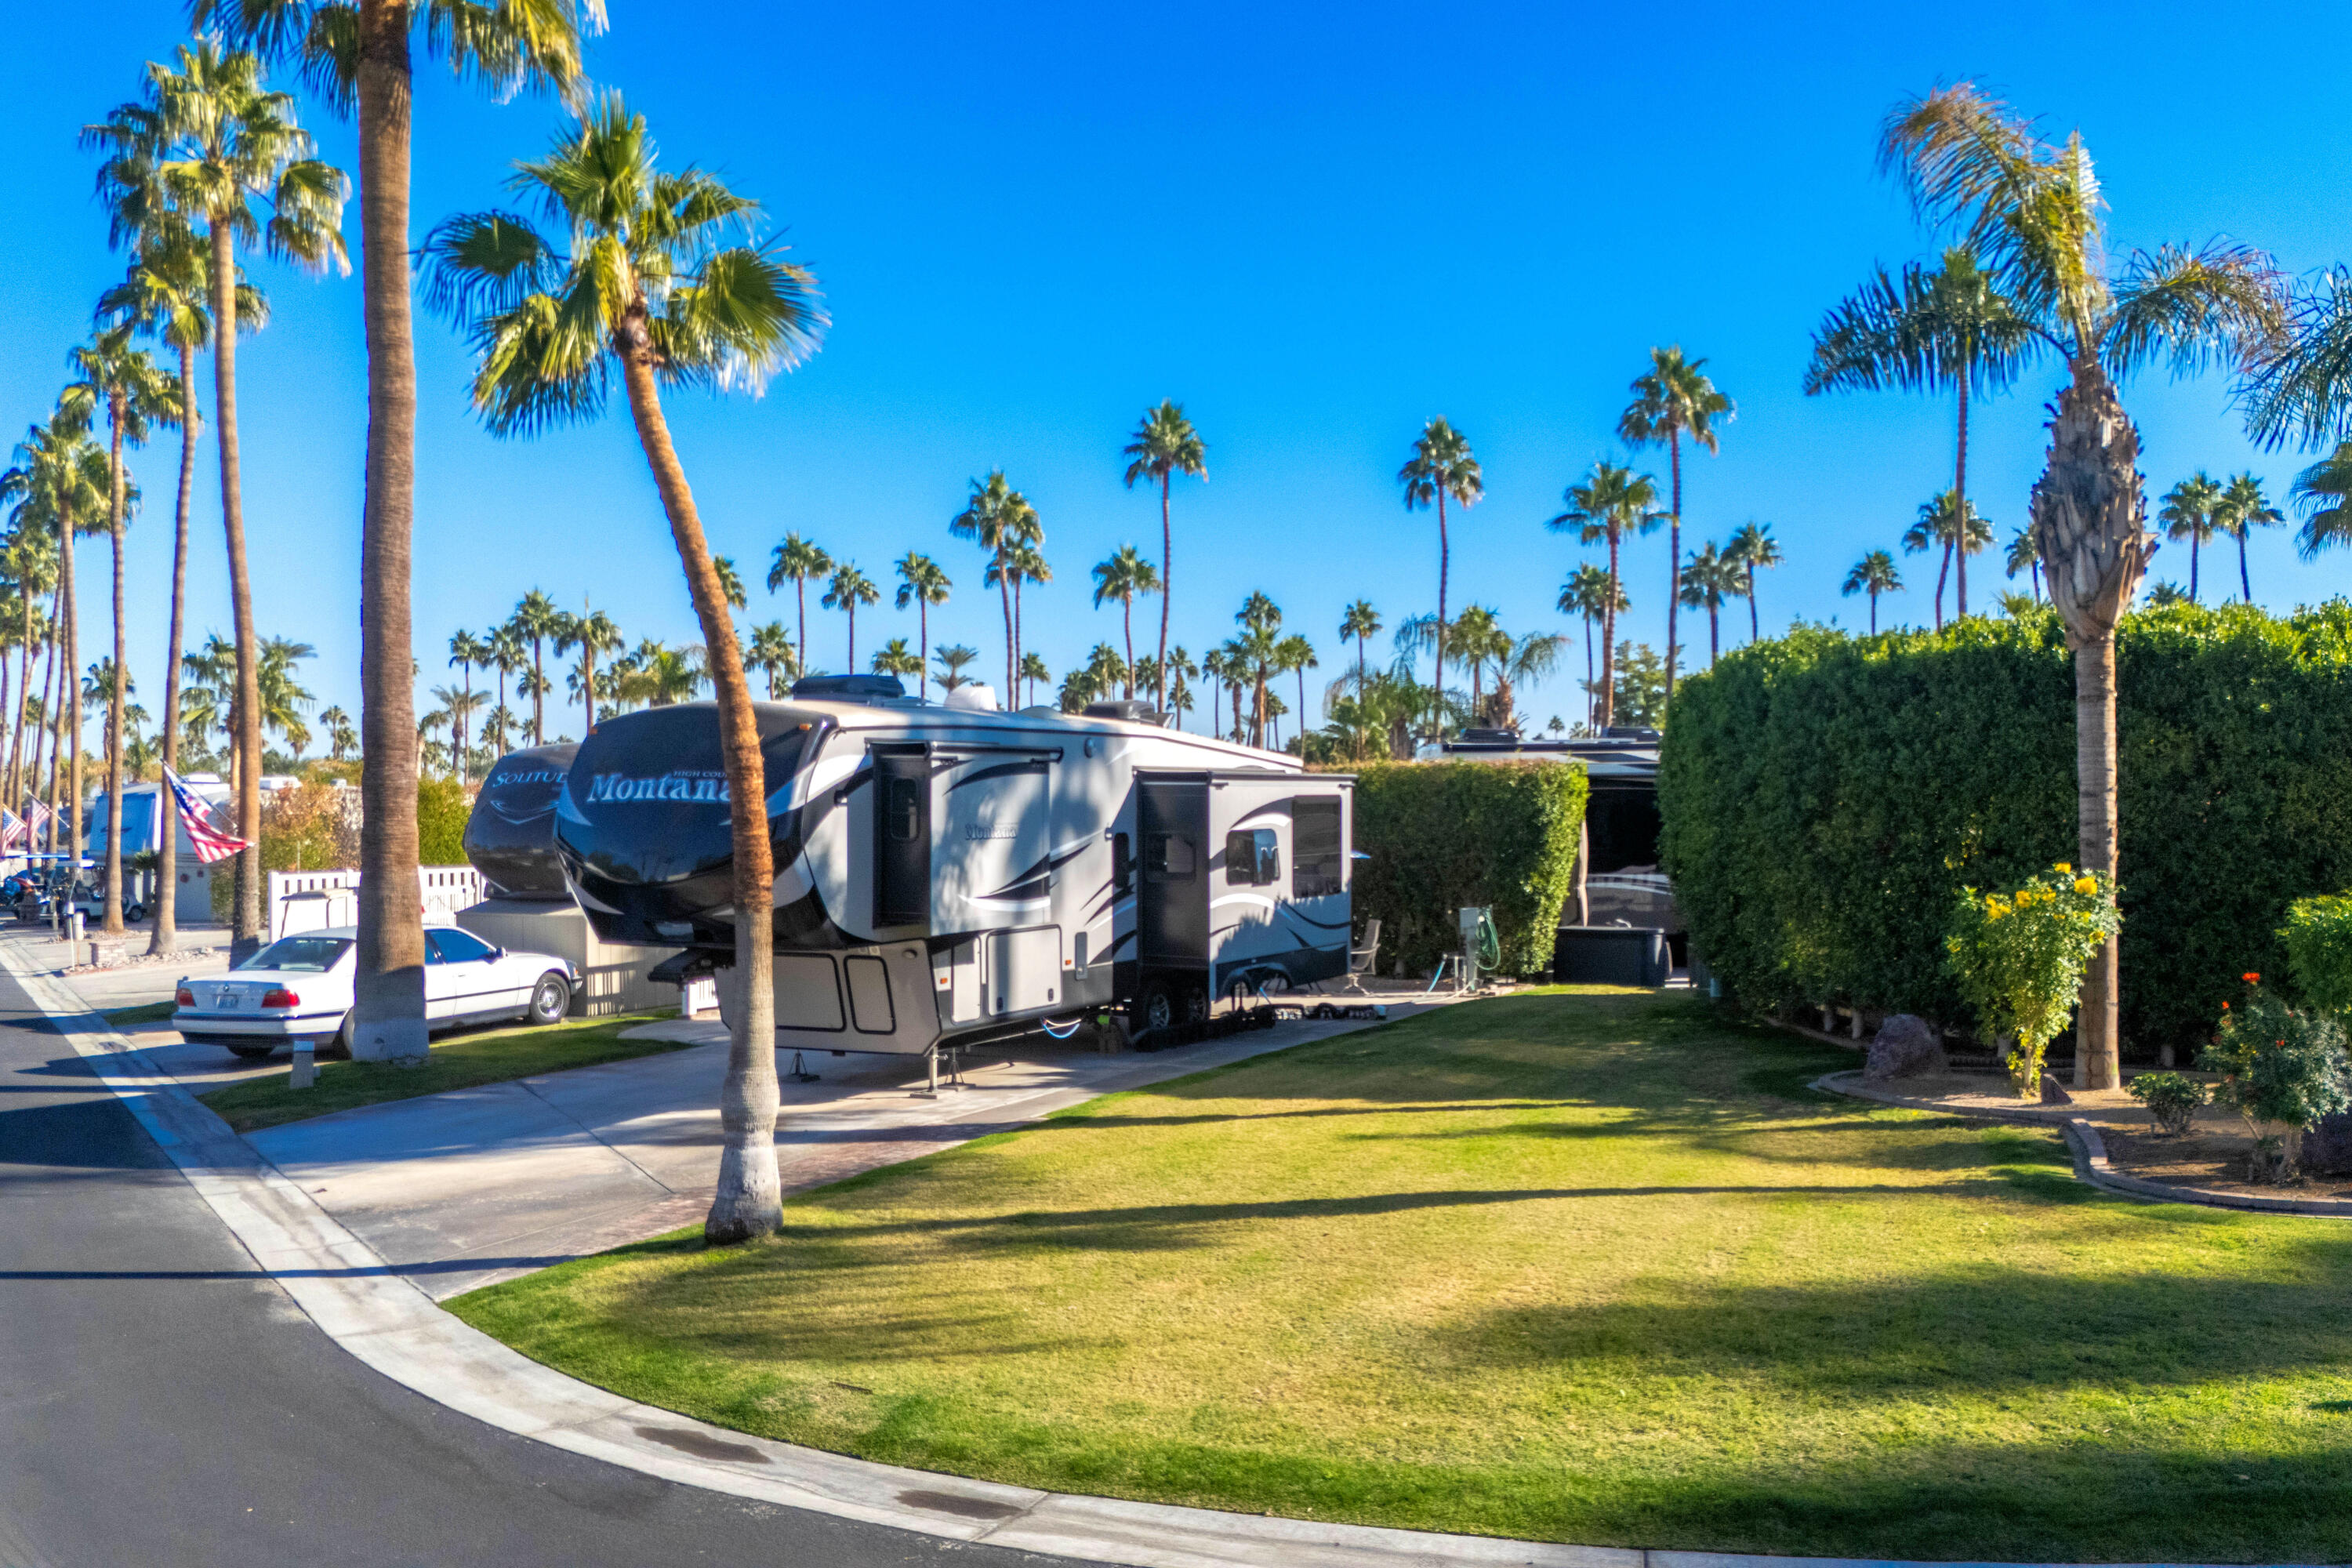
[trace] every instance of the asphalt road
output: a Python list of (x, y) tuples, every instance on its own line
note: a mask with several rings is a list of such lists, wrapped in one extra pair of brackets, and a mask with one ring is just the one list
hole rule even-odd
[(389, 1382), (343, 1352), (266, 1279), (148, 1136), (38, 1013), (12, 977), (0, 971), (0, 1568), (265, 1568), (336, 1564), (593, 1568), (715, 1563), (850, 1568), (953, 1561), (975, 1568), (1042, 1567), (1063, 1560), (964, 1544), (722, 1496), (602, 1464), (488, 1427)]

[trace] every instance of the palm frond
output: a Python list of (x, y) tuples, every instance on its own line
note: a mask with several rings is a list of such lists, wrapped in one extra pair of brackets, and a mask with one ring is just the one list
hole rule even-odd
[(2114, 374), (2123, 374), (2167, 353), (2176, 375), (2194, 374), (2221, 361), (2250, 368), (2279, 356), (2289, 320), (2284, 278), (2268, 254), (2248, 247), (2215, 242), (2195, 251), (2171, 245), (2132, 254), (2117, 282), (2101, 351)]
[(2311, 287), (2298, 291), (2290, 307), (2289, 326), (2273, 353), (2256, 369), (2244, 394), (2249, 432), (2271, 449), (2291, 440), (2310, 446), (2352, 435), (2352, 271), (2333, 268)]
[(422, 287), (422, 302), (434, 313), (461, 321), (510, 311), (529, 294), (555, 287), (566, 262), (524, 219), (512, 214), (490, 211), (454, 216), (430, 229), (417, 250), (415, 265)]

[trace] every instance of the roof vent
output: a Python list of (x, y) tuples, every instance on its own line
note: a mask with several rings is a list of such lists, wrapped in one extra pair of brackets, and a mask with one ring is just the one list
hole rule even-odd
[(1150, 703), (1138, 700), (1115, 700), (1087, 703), (1081, 711), (1084, 717), (1116, 720), (1158, 727), (1162, 723), (1161, 712)]
[(942, 701), (943, 708), (955, 710), (994, 711), (999, 708), (995, 694), (989, 683), (975, 681), (967, 681), (946, 692)]

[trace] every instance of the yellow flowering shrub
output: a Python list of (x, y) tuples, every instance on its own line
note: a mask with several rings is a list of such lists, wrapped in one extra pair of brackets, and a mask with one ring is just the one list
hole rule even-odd
[(1946, 967), (1987, 1030), (1994, 1036), (2013, 1033), (2018, 1042), (2007, 1063), (2012, 1084), (2021, 1098), (2039, 1098), (2042, 1053), (2073, 1013), (2090, 958), (2120, 927), (2112, 886), (2098, 873), (2075, 874), (2069, 864), (2062, 862), (2008, 894), (1965, 888), (1958, 894), (1946, 942)]

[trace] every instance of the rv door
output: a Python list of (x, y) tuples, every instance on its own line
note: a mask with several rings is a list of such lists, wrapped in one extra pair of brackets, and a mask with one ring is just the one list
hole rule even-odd
[(930, 912), (932, 815), (929, 747), (921, 743), (875, 745), (872, 750), (874, 816), (873, 896), (874, 925), (878, 928), (928, 927)]

